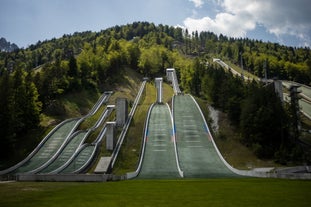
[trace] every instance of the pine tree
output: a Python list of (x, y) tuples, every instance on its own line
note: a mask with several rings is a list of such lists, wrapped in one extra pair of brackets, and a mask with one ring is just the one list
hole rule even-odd
[(40, 113), (42, 108), (42, 104), (39, 100), (39, 94), (35, 84), (33, 82), (31, 73), (28, 73), (25, 79), (26, 95), (26, 100), (24, 108), (25, 108), (24, 115), (24, 116), (26, 123), (27, 128), (31, 128), (29, 129), (35, 128), (37, 127), (40, 121)]
[(8, 71), (5, 70), (0, 78), (0, 130), (0, 156), (3, 158), (7, 158), (11, 149), (11, 143), (12, 141), (10, 136), (9, 138), (10, 126), (9, 122), (10, 118), (10, 108), (9, 108), (11, 97), (10, 99), (11, 94), (11, 90), (10, 77)]
[(20, 134), (25, 131), (26, 126), (25, 125), (24, 112), (24, 108), (26, 100), (26, 90), (24, 78), (25, 74), (25, 72), (20, 69), (16, 69), (13, 75), (13, 87), (11, 99), (11, 102), (9, 106), (11, 115), (10, 118), (10, 125), (11, 125), (10, 129), (13, 130), (9, 133), (15, 138), (13, 139), (17, 139), (18, 134)]

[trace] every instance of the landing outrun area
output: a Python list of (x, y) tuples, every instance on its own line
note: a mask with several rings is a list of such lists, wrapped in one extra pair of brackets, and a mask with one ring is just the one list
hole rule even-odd
[(174, 148), (173, 135), (172, 121), (169, 107), (165, 104), (155, 104), (152, 109), (149, 120), (149, 124), (147, 129), (146, 146), (144, 157), (141, 170), (139, 174), (138, 178), (176, 178), (180, 177), (178, 173), (177, 165)]
[(214, 147), (208, 132), (208, 128), (205, 124), (204, 120), (193, 98), (189, 95), (179, 95), (174, 97), (173, 113), (176, 133), (176, 140), (180, 165), (181, 169), (184, 173), (184, 177), (189, 178), (210, 178), (215, 177), (219, 178), (230, 177), (235, 177), (239, 176), (229, 170), (218, 155)]

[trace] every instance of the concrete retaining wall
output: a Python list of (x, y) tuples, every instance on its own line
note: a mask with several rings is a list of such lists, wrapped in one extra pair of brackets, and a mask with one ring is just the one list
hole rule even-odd
[(119, 176), (107, 174), (59, 174), (55, 175), (41, 174), (21, 174), (16, 176), (16, 180), (19, 181), (34, 181), (55, 182), (100, 182), (115, 181), (124, 180), (124, 176)]

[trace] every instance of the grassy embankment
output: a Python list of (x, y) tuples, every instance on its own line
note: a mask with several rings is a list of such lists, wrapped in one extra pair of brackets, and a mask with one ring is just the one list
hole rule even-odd
[[(117, 97), (118, 98), (126, 98), (128, 102), (130, 107), (128, 108), (129, 112), (139, 89), (141, 85), (143, 77), (141, 75), (130, 69), (125, 69), (123, 72), (122, 76), (120, 76), (118, 81), (119, 82), (114, 85), (110, 87), (113, 87), (111, 88), (114, 92), (110, 99), (109, 100), (108, 104), (112, 104), (112, 105), (116, 104)], [(101, 145), (99, 154), (92, 167), (90, 168), (89, 172), (92, 173), (95, 169), (101, 157), (106, 156), (111, 156), (111, 151), (106, 150), (106, 144), (105, 140), (104, 140)], [(116, 114), (114, 110), (108, 119), (108, 121), (114, 121), (116, 117), (115, 118)], [(116, 128), (117, 132), (115, 138), (115, 142), (117, 142), (117, 140), (122, 129), (120, 128)]]
[(292, 180), (243, 178), (245, 179), (208, 179), (186, 180), (135, 180), (118, 182), (96, 183), (62, 183), (50, 182), (46, 183), (38, 182), (24, 182), (0, 183), (0, 206), (5, 207), (18, 207), (55, 206), (59, 207), (66, 206), (90, 206), (94, 207), (99, 206), (110, 206), (108, 207), (121, 206), (127, 207), (134, 206), (201, 206), (211, 206), (215, 207), (220, 206), (277, 206), (286, 207), (309, 206), (311, 202), (311, 181)]

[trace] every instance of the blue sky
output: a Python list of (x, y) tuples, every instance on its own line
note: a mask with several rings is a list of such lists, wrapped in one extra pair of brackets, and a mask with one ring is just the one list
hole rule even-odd
[(311, 0), (0, 0), (0, 37), (5, 37), (8, 41), (16, 43), (19, 47), (26, 47), (37, 42), (55, 37), (60, 37), (64, 34), (71, 34), (75, 32), (90, 31), (99, 31), (117, 25), (122, 25), (136, 21), (148, 21), (157, 24), (166, 24), (186, 28), (190, 31), (209, 31), (233, 37), (245, 37), (278, 43), (293, 46), (311, 46)]

